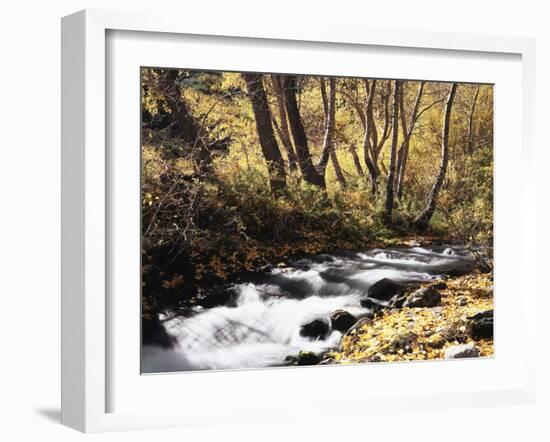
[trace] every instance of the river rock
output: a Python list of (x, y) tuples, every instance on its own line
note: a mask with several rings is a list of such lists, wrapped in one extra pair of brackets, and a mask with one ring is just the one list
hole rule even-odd
[(318, 365), (321, 361), (318, 355), (313, 352), (309, 351), (300, 351), (297, 358), (297, 365), (299, 366)]
[(434, 289), (441, 290), (447, 289), (448, 287), (447, 283), (446, 283), (443, 281), (437, 281), (430, 286), (434, 288)]
[(472, 343), (469, 344), (457, 345), (450, 347), (445, 350), (445, 359), (471, 358), (479, 357), (479, 349)]
[(339, 331), (343, 333), (347, 332), (357, 321), (356, 317), (350, 313), (344, 310), (336, 310), (330, 317), (332, 329)]
[(282, 365), (285, 366), (292, 366), (297, 365), (298, 358), (297, 357), (293, 355), (288, 355), (284, 360)]
[(393, 296), (401, 294), (405, 290), (404, 286), (388, 278), (383, 278), (371, 286), (367, 291), (367, 297), (370, 298), (382, 301), (389, 301)]
[(493, 310), (489, 310), (482, 312), (480, 312), (468, 318), (471, 323), (471, 334), (474, 339), (484, 339), (493, 338), (494, 333)]
[(300, 331), (300, 335), (306, 337), (316, 339), (324, 339), (328, 334), (330, 330), (330, 326), (327, 320), (321, 319), (316, 319), (301, 326)]
[(367, 308), (372, 311), (370, 312), (376, 313), (387, 307), (388, 305), (386, 304), (371, 298), (365, 298), (360, 300), (361, 307)]
[(432, 287), (425, 287), (417, 290), (408, 296), (406, 300), (403, 304), (403, 307), (434, 307), (439, 305), (441, 301), (441, 296), (438, 290)]

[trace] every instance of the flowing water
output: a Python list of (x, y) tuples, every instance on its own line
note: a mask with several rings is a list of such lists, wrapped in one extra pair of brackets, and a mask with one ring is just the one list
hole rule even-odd
[(325, 339), (314, 340), (300, 335), (300, 326), (318, 318), (328, 318), (334, 310), (343, 309), (358, 317), (370, 312), (359, 303), (371, 285), (384, 278), (407, 284), (430, 281), (451, 272), (465, 273), (473, 268), (473, 260), (465, 250), (459, 247), (436, 246), (427, 248), (421, 247), (373, 249), (360, 253), (343, 252), (300, 259), (283, 268), (278, 268), (258, 276), (251, 282), (235, 285), (236, 304), (206, 309), (198, 307), (192, 316), (187, 317), (161, 318), (166, 331), (175, 338), (176, 344), (171, 350), (145, 346), (142, 353), (142, 372), (147, 373), (212, 369), (234, 369), (266, 367), (280, 365), (287, 355), (295, 355), (303, 349), (319, 353), (338, 346), (342, 333), (332, 330)]

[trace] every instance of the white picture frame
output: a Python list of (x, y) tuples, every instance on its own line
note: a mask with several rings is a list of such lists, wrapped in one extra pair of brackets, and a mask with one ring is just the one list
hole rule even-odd
[[(521, 153), (522, 167), (521, 208), (521, 260), (524, 273), (536, 240), (536, 195), (530, 191), (535, 175), (534, 117), (535, 95), (535, 44), (531, 38), (501, 37), (333, 26), (329, 29), (315, 26), (269, 25), (252, 23), (217, 22), (198, 17), (183, 26), (177, 16), (86, 10), (63, 18), (62, 25), (62, 364), (62, 424), (87, 432), (208, 424), (214, 415), (217, 422), (255, 421), (328, 415), (326, 404), (346, 403), (355, 407), (338, 407), (345, 414), (366, 414), (373, 410), (433, 409), (487, 405), (533, 403), (535, 395), (535, 376), (534, 339), (527, 338), (517, 379), (502, 387), (450, 393), (437, 393), (437, 389), (424, 395), (407, 393), (377, 397), (375, 404), (360, 397), (312, 399), (307, 407), (289, 405), (286, 409), (266, 406), (260, 407), (245, 397), (236, 401), (235, 408), (243, 411), (238, 418), (222, 411), (207, 416), (199, 405), (193, 414), (186, 409), (123, 411), (112, 411), (109, 402), (109, 393), (113, 387), (109, 374), (113, 358), (109, 341), (109, 331), (113, 318), (108, 297), (109, 271), (108, 245), (112, 231), (108, 229), (109, 211), (108, 161), (106, 121), (109, 117), (106, 74), (108, 47), (106, 37), (109, 32), (151, 32), (166, 35), (213, 36), (293, 42), (304, 42), (346, 45), (366, 45), (381, 48), (424, 49), (432, 51), (453, 51), (474, 53), (481, 57), (485, 54), (510, 54), (521, 58)], [(522, 277), (521, 296), (517, 301), (518, 309), (523, 310), (535, 303), (536, 280)], [(526, 336), (534, 336), (536, 324), (523, 316), (520, 320)], [(294, 374), (305, 379), (308, 368), (297, 368)], [(356, 374), (368, 366), (352, 367)], [(459, 373), (464, 367), (458, 364), (452, 369)], [(238, 378), (244, 383), (245, 371)], [(507, 253), (497, 247), (495, 253)], [(414, 370), (423, 370), (418, 364)]]

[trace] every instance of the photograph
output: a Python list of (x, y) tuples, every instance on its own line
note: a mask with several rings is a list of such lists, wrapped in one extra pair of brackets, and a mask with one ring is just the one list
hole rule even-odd
[(494, 357), (493, 240), (493, 103), (494, 85), (424, 78), (409, 79), (335, 76), (299, 73), (241, 72), (141, 66), (135, 95), (140, 101), (141, 176), (140, 181), (141, 231), (141, 374), (211, 370), (229, 370), (422, 361)]

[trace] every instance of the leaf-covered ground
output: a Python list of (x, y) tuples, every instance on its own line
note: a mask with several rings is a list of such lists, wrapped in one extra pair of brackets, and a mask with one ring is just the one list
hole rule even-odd
[(474, 342), (480, 352), (480, 357), (493, 357), (493, 339), (474, 340), (470, 334), (468, 317), (493, 308), (493, 282), (490, 274), (475, 273), (443, 281), (446, 287), (439, 290), (442, 296), (441, 306), (430, 308), (404, 308), (387, 311), (378, 315), (370, 322), (355, 330), (351, 330), (343, 339), (339, 350), (330, 354), (337, 363), (382, 362), (413, 360), (431, 360), (444, 358), (445, 349), (453, 345)]

